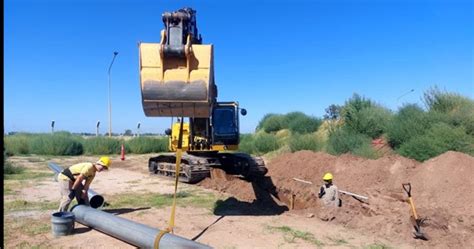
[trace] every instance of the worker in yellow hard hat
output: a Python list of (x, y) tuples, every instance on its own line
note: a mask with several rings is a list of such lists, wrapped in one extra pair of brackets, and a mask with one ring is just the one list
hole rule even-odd
[(60, 189), (61, 199), (59, 207), (59, 211), (67, 211), (71, 202), (75, 197), (79, 204), (84, 204), (89, 205), (88, 191), (91, 183), (95, 176), (96, 172), (100, 172), (104, 170), (108, 170), (110, 168), (111, 162), (110, 158), (106, 156), (100, 158), (97, 162), (93, 163), (87, 162), (75, 164), (65, 169), (60, 173), (58, 175), (58, 180)]
[(333, 175), (329, 172), (323, 175), (323, 177), (324, 185), (320, 187), (320, 190), (318, 196), (323, 202), (326, 206), (330, 206), (339, 207), (341, 203), (340, 204), (339, 194), (337, 186), (333, 184)]
[(335, 219), (337, 213), (338, 207), (340, 207), (342, 203), (339, 197), (339, 192), (337, 186), (333, 184), (333, 175), (329, 172), (324, 174), (323, 178), (324, 184), (320, 188), (318, 195), (319, 199), (321, 199), (323, 205), (321, 205), (319, 212), (319, 218), (325, 221), (329, 221)]

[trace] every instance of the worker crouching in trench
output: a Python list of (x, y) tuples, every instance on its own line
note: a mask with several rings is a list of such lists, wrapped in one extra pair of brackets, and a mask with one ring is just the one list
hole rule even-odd
[(324, 221), (330, 221), (336, 218), (339, 209), (342, 205), (342, 201), (339, 197), (339, 192), (337, 186), (332, 183), (333, 179), (333, 175), (330, 173), (326, 173), (323, 177), (324, 185), (320, 187), (318, 197), (321, 201), (322, 204), (320, 208), (319, 214), (319, 218)]
[(64, 212), (68, 210), (70, 204), (75, 197), (78, 203), (79, 204), (84, 204), (90, 206), (89, 202), (88, 193), (89, 187), (95, 176), (96, 172), (100, 172), (104, 170), (108, 170), (110, 166), (111, 162), (109, 157), (102, 157), (95, 163), (90, 163), (88, 162), (75, 164), (65, 169), (58, 175), (58, 179), (61, 197), (61, 199), (58, 211), (60, 212)]

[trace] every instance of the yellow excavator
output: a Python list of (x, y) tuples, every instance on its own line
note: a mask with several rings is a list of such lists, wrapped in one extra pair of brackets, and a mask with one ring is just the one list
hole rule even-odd
[(161, 32), (161, 39), (159, 43), (139, 43), (139, 57), (140, 83), (143, 109), (146, 116), (151, 117), (168, 117), (177, 118), (178, 122), (174, 122), (171, 128), (165, 132), (169, 137), (169, 152), (149, 159), (149, 172), (175, 178), (176, 167), (176, 150), (185, 151), (181, 158), (179, 177), (180, 182), (195, 183), (210, 175), (211, 169), (215, 168), (223, 170), (228, 174), (239, 175), (248, 178), (263, 176), (268, 172), (261, 157), (253, 157), (247, 154), (237, 152), (240, 134), (239, 127), (239, 113), (246, 116), (246, 110), (239, 107), (238, 102), (217, 102), (217, 87), (214, 80), (213, 45), (209, 44), (202, 44), (202, 38), (197, 29), (196, 20), (196, 11), (190, 8), (185, 8), (172, 12), (166, 12), (161, 15), (165, 27)]

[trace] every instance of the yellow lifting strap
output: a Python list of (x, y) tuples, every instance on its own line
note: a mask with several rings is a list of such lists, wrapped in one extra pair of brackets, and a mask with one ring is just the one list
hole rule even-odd
[[(182, 154), (182, 150), (180, 145), (178, 145), (178, 148), (176, 154), (176, 168), (175, 185), (173, 201), (170, 218), (169, 222), (169, 226), (168, 230), (172, 232), (173, 234), (173, 230), (175, 223), (175, 213), (176, 207), (177, 191), (178, 183), (180, 168), (181, 158)], [(179, 141), (179, 144), (181, 144), (181, 141)], [(181, 130), (180, 133), (181, 135)]]
[(161, 230), (157, 236), (155, 238), (154, 245), (154, 249), (159, 249), (159, 243), (164, 234), (169, 232), (173, 233), (173, 229), (175, 224), (175, 217), (176, 205), (177, 191), (179, 176), (180, 168), (182, 153), (182, 142), (183, 122), (183, 118), (182, 116), (180, 127), (178, 141), (178, 147), (176, 153), (176, 162), (175, 181), (175, 185), (173, 201), (170, 218), (169, 222), (169, 226), (166, 230)]
[(170, 231), (166, 230), (161, 230), (155, 238), (154, 243), (154, 249), (159, 249), (159, 243), (164, 234), (168, 233)]

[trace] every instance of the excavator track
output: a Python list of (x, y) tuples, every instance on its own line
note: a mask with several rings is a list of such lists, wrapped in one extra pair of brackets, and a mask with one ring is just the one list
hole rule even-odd
[[(198, 182), (209, 176), (212, 168), (219, 168), (223, 170), (228, 174), (235, 175), (241, 175), (246, 178), (250, 179), (254, 177), (263, 176), (267, 173), (267, 169), (264, 165), (263, 159), (259, 157), (252, 157), (246, 154), (242, 153), (182, 153), (181, 164), (178, 180), (181, 182), (193, 184)], [(176, 155), (173, 153), (163, 153), (156, 157), (150, 158), (148, 166), (150, 173), (155, 174), (174, 179), (176, 172)]]

